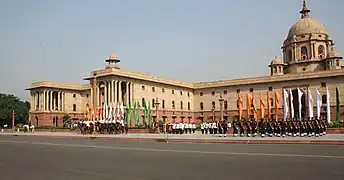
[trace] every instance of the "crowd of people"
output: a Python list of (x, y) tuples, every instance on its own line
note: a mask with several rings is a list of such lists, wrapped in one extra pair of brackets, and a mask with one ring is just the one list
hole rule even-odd
[(110, 120), (102, 120), (98, 121), (81, 121), (78, 123), (73, 125), (74, 129), (78, 131), (81, 134), (92, 134), (96, 132), (100, 134), (127, 134), (128, 132), (128, 127), (126, 123), (125, 124), (123, 120), (116, 120), (118, 121)]
[(307, 136), (310, 137), (314, 136), (317, 137), (321, 136), (326, 135), (327, 124), (327, 120), (313, 119), (303, 121), (299, 120), (291, 120), (283, 121), (284, 120), (277, 121), (271, 121), (264, 119), (262, 119), (258, 122), (253, 119), (250, 120), (233, 121), (233, 134), (236, 138), (236, 136), (246, 136), (248, 137), (261, 135), (259, 136), (263, 137), (267, 136), (271, 137), (275, 136), (280, 137), (290, 136), (294, 137), (298, 136), (303, 137)]

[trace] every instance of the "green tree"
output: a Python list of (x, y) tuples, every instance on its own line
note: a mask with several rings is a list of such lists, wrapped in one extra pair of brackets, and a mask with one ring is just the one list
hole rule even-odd
[(30, 103), (26, 101), (22, 101), (17, 97), (13, 95), (0, 93), (0, 125), (9, 124), (7, 125), (12, 125), (12, 113), (14, 110), (15, 124), (23, 123), (27, 122), (29, 115)]

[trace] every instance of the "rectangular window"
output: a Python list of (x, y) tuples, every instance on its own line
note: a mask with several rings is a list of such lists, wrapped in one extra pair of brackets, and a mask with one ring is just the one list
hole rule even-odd
[(155, 108), (155, 99), (152, 99), (152, 107)]
[(215, 95), (215, 93), (216, 92), (212, 91), (212, 95)]
[(183, 92), (181, 90), (180, 93), (181, 97), (183, 94)]
[(175, 109), (175, 104), (173, 100), (172, 103), (172, 109)]
[(227, 94), (227, 90), (224, 90), (224, 94)]
[(325, 82), (321, 82), (321, 87), (326, 87), (326, 83)]
[(240, 89), (236, 89), (236, 92), (239, 93), (240, 93)]
[(142, 86), (142, 90), (145, 90), (145, 86), (143, 84)]
[(73, 104), (73, 111), (76, 112), (76, 104)]
[(267, 89), (270, 91), (272, 91), (272, 87), (271, 86)]
[(190, 102), (188, 102), (188, 110), (190, 110), (191, 109), (190, 104)]
[(164, 93), (164, 88), (162, 88), (162, 93)]
[(190, 93), (188, 91), (187, 94), (188, 98), (190, 95)]
[(250, 88), (250, 92), (253, 92), (253, 88)]
[(73, 98), (76, 98), (76, 94), (73, 94)]
[(200, 96), (203, 96), (203, 92), (200, 92)]
[(172, 94), (174, 94), (174, 90), (172, 90)]
[(165, 106), (165, 100), (162, 100), (162, 107), (164, 110)]
[(152, 92), (155, 92), (155, 87), (152, 87)]

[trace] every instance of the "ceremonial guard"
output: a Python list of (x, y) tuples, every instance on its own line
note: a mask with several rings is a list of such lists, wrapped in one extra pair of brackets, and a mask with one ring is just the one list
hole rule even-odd
[(241, 128), (238, 121), (236, 120), (234, 120), (233, 123), (233, 136), (236, 137), (238, 136), (239, 132), (239, 128)]
[(312, 121), (314, 122), (314, 127), (315, 137), (319, 137), (320, 131), (320, 129), (319, 124), (317, 120)]
[(195, 133), (196, 129), (196, 124), (193, 123), (192, 126), (193, 133)]
[(223, 121), (221, 127), (222, 125), (222, 132), (224, 137), (228, 136), (227, 135), (228, 125), (225, 121)]
[(280, 124), (281, 132), (281, 136), (284, 137), (286, 136), (286, 125), (287, 127), (286, 121), (281, 121)]
[(193, 128), (191, 123), (188, 124), (189, 130), (190, 135), (192, 132), (192, 128)]
[(201, 133), (204, 134), (205, 132), (205, 123), (203, 123), (205, 122), (201, 123)]
[(244, 129), (244, 125), (242, 121), (239, 122), (240, 136), (244, 136), (245, 132)]
[(217, 121), (218, 134), (223, 134), (223, 129), (222, 124), (224, 121), (222, 123), (218, 122)]
[(261, 137), (265, 137), (266, 130), (265, 125), (265, 120), (263, 119), (261, 119), (258, 124), (259, 130), (259, 134), (260, 132)]
[(214, 122), (213, 125), (213, 134), (217, 134), (218, 126), (217, 127), (217, 122)]
[(206, 122), (204, 127), (205, 129), (205, 134), (208, 134), (209, 124), (207, 123)]
[(172, 125), (172, 133), (175, 134), (176, 134), (177, 125), (178, 124), (174, 123)]
[(189, 125), (190, 124), (186, 123), (184, 125), (184, 133), (187, 134), (189, 130)]

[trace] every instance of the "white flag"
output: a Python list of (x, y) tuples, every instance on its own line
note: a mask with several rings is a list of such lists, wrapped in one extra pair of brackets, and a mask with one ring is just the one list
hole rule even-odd
[(123, 120), (124, 116), (124, 106), (122, 101), (120, 108), (121, 112), (121, 120)]
[(112, 104), (110, 102), (109, 109), (108, 117), (111, 121), (112, 119)]
[(104, 101), (103, 110), (103, 117), (101, 117), (103, 121), (104, 119), (105, 121), (106, 113), (106, 105)]
[(301, 120), (301, 117), (302, 113), (301, 115), (302, 106), (302, 102), (301, 101), (303, 93), (300, 89), (301, 88), (297, 88), (298, 92), (298, 101), (299, 107), (298, 112), (299, 116), (299, 120)]
[(308, 88), (308, 109), (309, 117), (310, 119), (314, 117), (313, 112), (313, 100), (310, 88)]
[(283, 89), (284, 95), (284, 101), (283, 105), (284, 109), (284, 120), (285, 122), (288, 116), (288, 102), (287, 104), (288, 97), (288, 93), (286, 89)]
[(117, 103), (117, 114), (118, 120), (120, 117), (120, 105), (118, 101)]
[(112, 114), (113, 120), (116, 120), (116, 105), (114, 101), (113, 103), (113, 107), (112, 105), (113, 109), (113, 116)]
[(328, 88), (329, 87), (326, 87), (326, 91), (327, 101), (327, 109), (326, 107), (327, 111), (327, 121), (330, 122), (331, 121), (330, 108), (330, 94)]
[(290, 95), (290, 105), (291, 117), (293, 120), (294, 116), (294, 111), (293, 100), (293, 96), (292, 91), (293, 90), (289, 89)]
[(321, 108), (322, 104), (322, 98), (318, 88), (316, 90), (316, 108), (317, 118), (320, 119)]
[(107, 120), (109, 116), (109, 113), (108, 115), (109, 111), (108, 106), (109, 105), (105, 104), (105, 119)]

